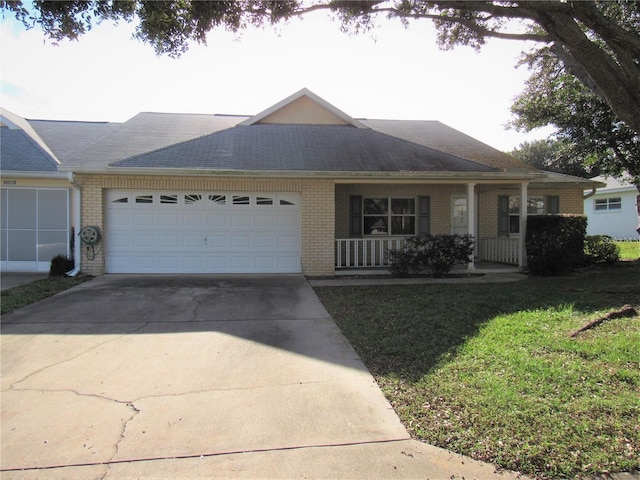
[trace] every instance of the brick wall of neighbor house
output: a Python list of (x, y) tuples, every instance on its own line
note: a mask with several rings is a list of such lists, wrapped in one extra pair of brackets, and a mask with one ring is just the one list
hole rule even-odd
[[(505, 195), (519, 195), (519, 188), (508, 189), (485, 191), (480, 192), (478, 199), (478, 205), (480, 216), (478, 223), (478, 233), (480, 237), (490, 237), (498, 235), (498, 196)], [(560, 213), (567, 214), (583, 214), (583, 201), (582, 190), (574, 188), (572, 189), (540, 189), (528, 188), (528, 196), (539, 196), (556, 195), (560, 197), (559, 200)]]
[(435, 234), (449, 234), (451, 229), (451, 194), (466, 194), (466, 185), (431, 184), (433, 185), (415, 184), (398, 185), (390, 184), (337, 184), (336, 189), (336, 238), (349, 238), (349, 199), (350, 195), (374, 196), (378, 195), (385, 196), (431, 196), (431, 231)]
[[(331, 275), (334, 271), (334, 180), (220, 177), (164, 177), (142, 176), (90, 175), (77, 175), (77, 181), (82, 189), (82, 226), (93, 225), (104, 229), (104, 203), (103, 192), (108, 189), (167, 190), (206, 190), (260, 192), (292, 192), (301, 194), (301, 261), (303, 274), (313, 276)], [(105, 249), (101, 249), (94, 259), (89, 261), (83, 253), (82, 264), (82, 273), (94, 275), (103, 274), (105, 269)]]

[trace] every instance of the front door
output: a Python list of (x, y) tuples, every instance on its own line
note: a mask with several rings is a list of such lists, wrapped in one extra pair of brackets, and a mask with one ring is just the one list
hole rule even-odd
[(451, 226), (452, 224), (451, 232), (452, 234), (463, 235), (468, 234), (468, 204), (466, 195), (452, 195), (451, 209), (452, 215)]

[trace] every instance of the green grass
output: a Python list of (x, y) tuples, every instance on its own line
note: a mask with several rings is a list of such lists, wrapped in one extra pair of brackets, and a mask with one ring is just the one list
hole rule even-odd
[(640, 241), (616, 241), (615, 244), (619, 247), (620, 251), (620, 259), (629, 260), (634, 260), (640, 258)]
[(320, 298), (367, 365), (408, 430), (416, 439), (535, 477), (546, 478), (566, 478), (640, 469), (640, 316), (610, 320), (571, 339), (570, 334), (584, 324), (628, 303), (640, 311), (640, 262), (623, 262), (609, 266), (592, 268), (566, 278), (530, 278), (522, 282), (498, 284), (434, 284), (368, 287), (317, 287)]
[(1, 292), (0, 297), (0, 313), (4, 315), (9, 313), (15, 310), (36, 302), (91, 279), (93, 277), (87, 276), (79, 276), (77, 277), (50, 277), (32, 282), (25, 285), (12, 288)]

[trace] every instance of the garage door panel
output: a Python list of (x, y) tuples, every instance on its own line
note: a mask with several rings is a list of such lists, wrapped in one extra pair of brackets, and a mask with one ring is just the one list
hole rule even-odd
[(230, 237), (230, 247), (233, 249), (243, 249), (251, 247), (251, 235), (235, 235)]
[(246, 227), (251, 227), (251, 214), (231, 214), (231, 219), (230, 228)]
[(297, 215), (280, 215), (282, 216), (278, 216), (278, 227), (284, 227), (293, 228), (298, 227), (299, 224)]
[(158, 246), (162, 248), (178, 248), (180, 245), (180, 236), (177, 234), (159, 234), (158, 237)]
[(151, 214), (135, 214), (133, 222), (133, 226), (153, 226), (154, 224), (155, 216)]
[(134, 235), (134, 248), (138, 249), (143, 248), (150, 248), (154, 246), (154, 242), (155, 236), (150, 234), (145, 235)]
[(203, 245), (203, 237), (200, 235), (184, 235), (183, 238), (183, 246), (186, 248), (201, 248)]
[(254, 223), (255, 227), (260, 228), (266, 227), (267, 228), (272, 228), (275, 224), (276, 220), (275, 219), (275, 215), (271, 214), (269, 215), (261, 214), (257, 214), (254, 218)]
[(158, 225), (161, 226), (176, 226), (174, 227), (180, 226), (180, 215), (176, 214), (158, 214)]
[(298, 248), (299, 240), (297, 236), (292, 235), (288, 236), (282, 235), (278, 237), (278, 243), (277, 245), (278, 249), (290, 249), (294, 250)]
[(209, 248), (209, 250), (218, 249), (223, 249), (228, 247), (229, 241), (228, 237), (223, 235), (208, 235), (207, 238), (207, 245)]
[(202, 214), (186, 214), (182, 216), (183, 220), (183, 225), (187, 227), (202, 227), (203, 225), (203, 221)]
[(297, 256), (279, 256), (277, 259), (278, 263), (277, 264), (277, 268), (282, 270), (286, 270), (293, 269), (298, 267), (299, 257)]
[(223, 227), (227, 226), (228, 219), (226, 214), (208, 214), (207, 217), (207, 226), (212, 227)]
[(257, 249), (272, 248), (276, 247), (276, 237), (272, 235), (265, 235), (261, 236), (255, 236), (255, 246)]
[(255, 266), (257, 270), (273, 269), (276, 263), (276, 259), (272, 256), (259, 256), (259, 255), (255, 257)]
[(132, 258), (133, 264), (139, 271), (144, 272), (153, 272), (155, 269), (155, 261), (156, 257), (151, 255), (137, 255)]
[(113, 212), (110, 218), (110, 225), (118, 227), (119, 226), (128, 226), (133, 225), (133, 215), (129, 213), (123, 212), (119, 212), (115, 211), (117, 212)]
[(224, 255), (211, 256), (207, 256), (207, 271), (218, 272), (223, 272), (227, 270), (227, 257)]
[(170, 256), (172, 255), (163, 255), (158, 257), (158, 261), (157, 266), (158, 264), (159, 269), (165, 270), (165, 272), (172, 272), (170, 271), (176, 272), (180, 271), (180, 257), (176, 255)]
[(160, 192), (108, 191), (107, 196), (105, 234), (106, 268), (109, 273), (197, 273), (278, 273), (300, 273), (300, 243), (299, 196), (295, 194), (236, 194), (225, 192)]

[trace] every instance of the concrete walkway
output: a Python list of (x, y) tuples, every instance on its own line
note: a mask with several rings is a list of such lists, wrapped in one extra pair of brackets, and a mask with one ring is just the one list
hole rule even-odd
[(319, 301), (303, 276), (140, 276), (106, 275), (3, 317), (1, 342), (2, 378), (1, 470), (3, 479), (44, 478), (63, 479), (168, 478), (517, 478), (509, 472), (496, 473), (492, 466), (411, 440), (366, 368)]

